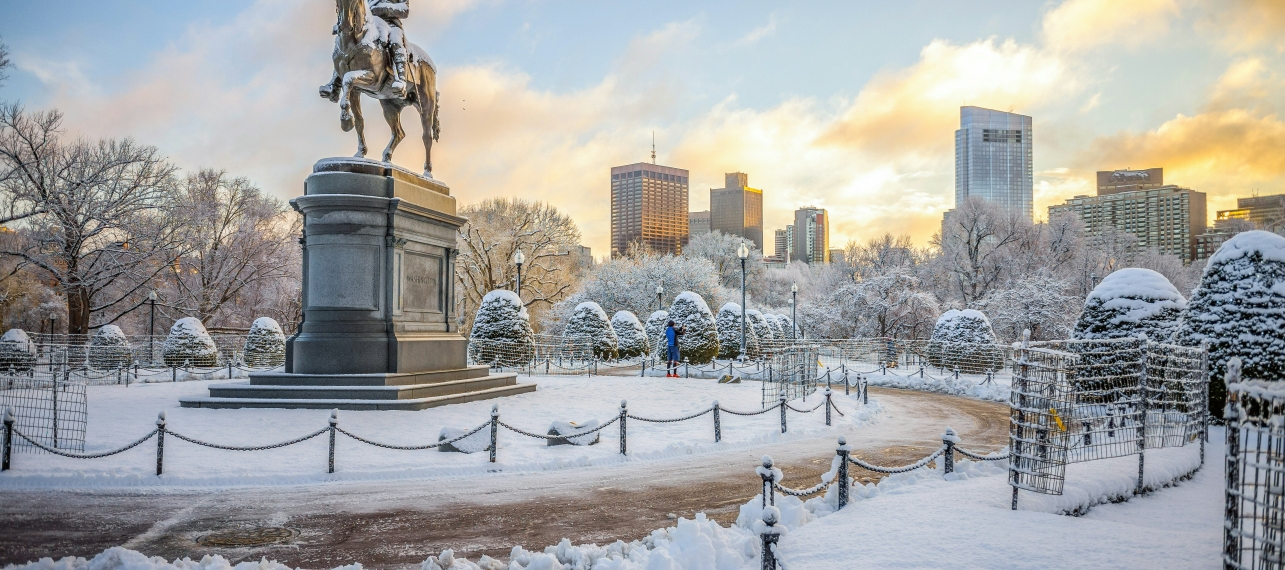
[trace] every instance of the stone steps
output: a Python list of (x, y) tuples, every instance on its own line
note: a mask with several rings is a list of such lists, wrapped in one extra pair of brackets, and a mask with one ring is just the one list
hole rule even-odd
[[(516, 384), (516, 374), (497, 374), (481, 378), (411, 386), (386, 386), (383, 392), (368, 392), (379, 388), (363, 386), (343, 387), (309, 386), (253, 386), (243, 383), (210, 387), (212, 396), (180, 399), (181, 406), (191, 408), (281, 408), (304, 409), (381, 410), (418, 410), (440, 406), (515, 395), (535, 391), (537, 384)], [(219, 391), (224, 395), (216, 395), (215, 387), (226, 387), (227, 391)], [(448, 392), (435, 394), (429, 392), (434, 388)], [(481, 386), (499, 383), (490, 387)], [(399, 397), (388, 397), (394, 393)]]
[(250, 374), (250, 385), (258, 386), (402, 386), (423, 385), (463, 379), (485, 378), (489, 373), (489, 368), (484, 365), (449, 370), (407, 373), (341, 374), (312, 374), (304, 375), (281, 372), (257, 372)]

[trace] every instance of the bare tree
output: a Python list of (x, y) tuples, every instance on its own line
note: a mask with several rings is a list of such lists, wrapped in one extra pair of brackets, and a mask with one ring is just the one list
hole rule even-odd
[(948, 282), (948, 289), (967, 307), (974, 307), (984, 298), (991, 288), (1002, 282), (1008, 268), (1004, 262), (1010, 246), (1028, 237), (1032, 223), (1021, 213), (973, 196), (947, 216), (943, 224), (943, 232), (934, 236), (932, 243), (939, 251), (939, 262)]
[(516, 289), (517, 271), (514, 259), (519, 249), (525, 257), (520, 293), (525, 305), (533, 309), (547, 309), (573, 291), (580, 256), (571, 253), (578, 246), (581, 235), (573, 220), (549, 204), (513, 198), (497, 198), (466, 206), (459, 214), (469, 220), (460, 230), (457, 241), (460, 252), (456, 265), (457, 277), (461, 283), (460, 292), (464, 306), (460, 314), (467, 320), (472, 318), (472, 309), (480, 305), (482, 297), (493, 289)]
[(177, 194), (177, 210), (183, 218), (184, 238), (190, 251), (169, 267), (168, 276), (175, 293), (169, 304), (207, 324), (230, 305), (236, 304), (242, 296), (267, 282), (290, 276), (298, 260), (288, 254), (298, 244), (291, 238), (299, 233), (300, 221), (279, 201), (266, 195), (245, 177), (230, 178), (225, 171), (205, 169), (187, 177), (179, 186)]
[(739, 291), (741, 284), (741, 268), (738, 250), (741, 243), (746, 243), (749, 253), (746, 262), (746, 272), (747, 290), (753, 296), (761, 283), (760, 277), (765, 273), (766, 267), (763, 263), (763, 252), (755, 248), (754, 242), (715, 230), (692, 238), (683, 252), (683, 256), (704, 258), (713, 264), (723, 287)]
[(0, 38), (0, 86), (8, 79), (8, 70), (12, 68), (12, 62), (9, 57), (9, 50), (7, 45)]
[(869, 240), (863, 244), (851, 240), (845, 246), (845, 261), (852, 267), (855, 279), (861, 279), (868, 276), (881, 275), (896, 267), (914, 267), (923, 263), (928, 256), (927, 252), (914, 247), (908, 235), (894, 236), (888, 232), (880, 236)]
[[(69, 334), (88, 334), (94, 314), (106, 313), (99, 324), (111, 322), (143, 301), (138, 293), (182, 253), (181, 240), (166, 201), (172, 189), (174, 169), (154, 147), (140, 145), (129, 139), (64, 142), (60, 136), (61, 115), (55, 111), (28, 114), (15, 104), (0, 107), (0, 181), (6, 202), (14, 205), (25, 220), (28, 239), (0, 251), (0, 255), (19, 258), (16, 270), (34, 270), (48, 280), (67, 298)], [(9, 222), (16, 218), (15, 209), (9, 209)]]

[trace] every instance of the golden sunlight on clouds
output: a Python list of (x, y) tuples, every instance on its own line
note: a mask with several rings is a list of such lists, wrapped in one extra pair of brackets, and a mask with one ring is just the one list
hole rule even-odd
[(1074, 51), (1115, 44), (1133, 47), (1153, 41), (1169, 32), (1169, 20), (1179, 15), (1179, 8), (1175, 0), (1068, 0), (1046, 14), (1043, 21), (1043, 34), (1047, 45), (1056, 51)]
[(1278, 52), (1285, 52), (1285, 3), (1280, 0), (1206, 0), (1204, 3), (1208, 16), (1196, 22), (1196, 28), (1219, 38), (1226, 47), (1238, 51), (1246, 51), (1262, 46), (1274, 48)]

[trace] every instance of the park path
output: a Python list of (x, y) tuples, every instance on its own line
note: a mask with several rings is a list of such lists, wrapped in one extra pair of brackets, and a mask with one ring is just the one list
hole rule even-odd
[[(537, 551), (568, 537), (574, 544), (640, 539), (652, 530), (673, 524), (671, 516), (691, 517), (699, 511), (726, 525), (735, 520), (739, 506), (758, 493), (761, 484), (753, 470), (762, 454), (771, 454), (784, 472), (786, 486), (810, 487), (829, 466), (836, 439), (827, 437), (671, 459), (576, 470), (379, 482), (333, 483), (284, 487), (70, 491), (13, 491), (0, 498), (0, 566), (50, 556), (90, 556), (116, 544), (168, 559), (217, 553), (235, 562), (267, 557), (298, 568), (329, 568), (358, 561), (368, 568), (417, 568), (422, 560), (447, 548), (473, 559), (482, 554), (505, 559), (515, 544)], [(1002, 404), (928, 393), (872, 388), (871, 397), (882, 403), (887, 415), (876, 424), (844, 431), (857, 456), (887, 466), (912, 462), (939, 446), (945, 426), (956, 428), (966, 449), (994, 451), (1007, 443), (1008, 408)], [(197, 544), (199, 538), (217, 530), (284, 526), (299, 533), (287, 542), (259, 547), (218, 548)], [(857, 480), (875, 480), (879, 475), (853, 468)]]

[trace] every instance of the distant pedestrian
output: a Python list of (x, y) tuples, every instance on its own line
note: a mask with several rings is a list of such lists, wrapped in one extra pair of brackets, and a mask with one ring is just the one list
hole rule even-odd
[(675, 321), (669, 320), (665, 332), (667, 344), (667, 373), (666, 377), (678, 377), (677, 371), (680, 358), (680, 353), (678, 345), (678, 340), (685, 332), (685, 327), (676, 327)]

